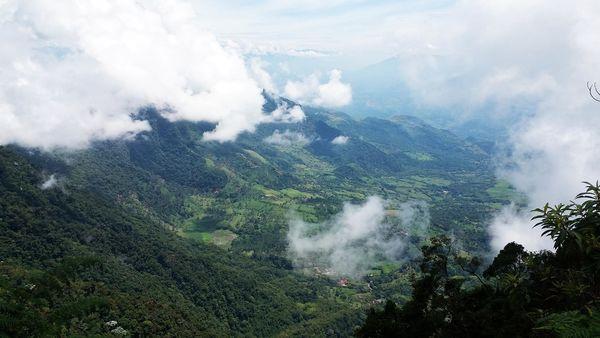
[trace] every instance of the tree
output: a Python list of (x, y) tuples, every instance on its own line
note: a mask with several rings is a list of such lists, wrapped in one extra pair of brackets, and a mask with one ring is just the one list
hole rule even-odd
[[(535, 209), (535, 226), (543, 228), (543, 235), (553, 238), (556, 251), (527, 252), (521, 244), (509, 243), (498, 254), (483, 273), (483, 279), (477, 275), (477, 260), (466, 261), (452, 249), (452, 242), (446, 237), (433, 237), (430, 244), (422, 248), (421, 276), (413, 282), (413, 298), (401, 308), (388, 301), (384, 310), (370, 310), (364, 325), (355, 334), (360, 337), (383, 337), (396, 336), (419, 337), (493, 336), (539, 336), (573, 334), (584, 337), (600, 335), (600, 285), (599, 281), (600, 263), (600, 185), (587, 183), (585, 191), (577, 195), (575, 201), (550, 207), (547, 203), (543, 208)], [(476, 277), (481, 283), (469, 287), (464, 281), (469, 275), (461, 274), (449, 277), (448, 270), (453, 264), (461, 267), (462, 271)]]

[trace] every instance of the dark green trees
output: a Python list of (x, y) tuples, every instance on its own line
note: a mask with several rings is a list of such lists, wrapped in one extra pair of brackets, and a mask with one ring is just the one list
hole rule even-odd
[[(359, 337), (492, 337), (561, 336), (600, 337), (600, 185), (587, 183), (586, 191), (577, 196), (576, 201), (565, 205), (549, 206), (534, 210), (537, 214), (534, 218), (547, 236), (553, 239), (556, 252), (528, 252), (519, 244), (509, 242), (480, 277), (476, 273), (477, 260), (466, 261), (454, 248), (447, 237), (432, 237), (431, 243), (422, 248), (421, 276), (413, 282), (413, 298), (401, 308), (390, 302), (381, 310), (371, 310), (364, 324), (356, 333)], [(450, 276), (448, 266), (459, 266), (463, 272)]]

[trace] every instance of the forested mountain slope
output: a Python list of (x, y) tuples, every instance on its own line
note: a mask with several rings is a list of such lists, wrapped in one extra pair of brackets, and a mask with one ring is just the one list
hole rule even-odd
[[(359, 337), (460, 337), (600, 337), (600, 208), (600, 184), (586, 183), (587, 187), (571, 203), (554, 206), (546, 205), (535, 210), (536, 227), (541, 227), (544, 236), (549, 236), (553, 241), (555, 251), (528, 252), (518, 243), (508, 243), (498, 254), (489, 266), (482, 267), (479, 259), (465, 257), (448, 236), (433, 237), (422, 249), (423, 255), (420, 266), (421, 276), (412, 282), (412, 299), (400, 307), (390, 300), (383, 309), (371, 310), (365, 323), (356, 333)], [(451, 271), (451, 266), (461, 266), (462, 274)]]
[[(480, 250), (485, 239), (480, 224), (497, 203), (507, 203), (507, 197), (492, 194), (487, 190), (497, 186), (489, 163), (489, 156), (479, 148), (445, 131), (433, 128), (413, 118), (398, 118), (398, 122), (374, 119), (356, 121), (343, 114), (326, 112), (305, 108), (307, 116), (304, 122), (296, 124), (265, 124), (254, 133), (242, 135), (235, 143), (201, 142), (201, 133), (212, 128), (209, 124), (170, 123), (150, 109), (143, 111), (140, 117), (150, 121), (154, 131), (140, 135), (135, 140), (102, 143), (87, 151), (64, 155), (71, 163), (67, 170), (68, 181), (122, 202), (136, 204), (161, 220), (176, 228), (204, 233), (226, 228), (238, 235), (233, 248), (260, 251), (255, 245), (262, 243), (272, 251), (282, 252), (285, 247), (285, 214), (291, 209), (298, 209), (308, 220), (319, 220), (339, 210), (344, 201), (360, 201), (373, 194), (398, 202), (416, 199), (430, 203), (433, 226), (443, 231), (453, 231), (469, 240), (467, 245)], [(301, 135), (306, 139), (290, 144), (273, 144), (264, 141), (278, 131)], [(339, 136), (348, 137), (346, 144), (332, 144), (332, 140)]]
[[(0, 329), (9, 336), (103, 334), (120, 327), (131, 334), (180, 335), (234, 335), (269, 336), (278, 334), (347, 335), (359, 324), (365, 308), (381, 296), (397, 299), (406, 295), (394, 280), (400, 277), (406, 287), (408, 281), (403, 264), (386, 265), (379, 279), (368, 282), (382, 285), (375, 291), (360, 285), (343, 289), (327, 277), (306, 275), (295, 272), (287, 255), (287, 214), (294, 209), (304, 220), (318, 222), (339, 211), (345, 201), (361, 201), (374, 194), (391, 201), (390, 208), (408, 200), (426, 201), (431, 213), (430, 233), (452, 233), (463, 239), (465, 247), (477, 252), (486, 246), (483, 222), (492, 211), (511, 197), (511, 191), (494, 179), (489, 166), (489, 156), (477, 146), (413, 118), (352, 120), (349, 116), (305, 107), (306, 119), (298, 124), (276, 123), (261, 125), (255, 133), (242, 135), (235, 143), (202, 142), (200, 134), (214, 127), (210, 124), (166, 121), (152, 107), (141, 110), (137, 118), (149, 120), (153, 131), (141, 133), (135, 139), (97, 143), (87, 150), (43, 152), (11, 146), (0, 147), (0, 266), (2, 313)], [(286, 133), (297, 138), (289, 142), (270, 143), (269, 137)], [(273, 109), (280, 102), (270, 101), (265, 109)], [(331, 142), (342, 135), (346, 142)], [(416, 247), (421, 239), (413, 238)]]
[[(340, 321), (352, 321), (358, 314), (346, 312), (342, 304), (319, 303), (319, 291), (325, 291), (329, 281), (307, 278), (240, 255), (231, 254), (212, 246), (200, 245), (181, 238), (161, 223), (89, 191), (71, 188), (40, 190), (41, 171), (10, 150), (3, 147), (0, 151), (0, 224), (1, 286), (2, 316), (0, 322), (2, 332), (21, 336), (65, 334), (69, 335), (103, 333), (107, 329), (103, 323), (113, 320), (132, 334), (207, 335), (272, 335), (300, 322), (308, 322), (315, 316), (303, 310), (303, 304), (310, 304), (318, 309), (333, 307)], [(348, 322), (333, 327), (353, 327)]]

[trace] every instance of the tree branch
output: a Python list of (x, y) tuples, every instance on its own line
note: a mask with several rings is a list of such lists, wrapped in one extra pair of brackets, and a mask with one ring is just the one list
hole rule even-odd
[[(592, 98), (594, 100), (598, 102), (600, 102), (600, 91), (598, 90), (596, 82), (593, 83), (593, 86), (588, 80), (587, 85), (587, 86), (589, 94)], [(594, 95), (592, 91), (593, 90), (597, 93), (595, 94), (599, 97), (594, 96)]]

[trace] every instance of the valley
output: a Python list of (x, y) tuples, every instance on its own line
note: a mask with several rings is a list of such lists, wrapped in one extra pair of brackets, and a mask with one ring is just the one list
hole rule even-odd
[(600, 2), (591, 0), (557, 1), (455, 1), (91, 0), (0, 0), (0, 69), (0, 337), (278, 337), (440, 338), (473, 337), (600, 338), (600, 113)]
[[(307, 118), (299, 124), (274, 123), (261, 125), (255, 133), (242, 135), (236, 143), (201, 142), (201, 135), (212, 127), (208, 123), (168, 122), (149, 107), (141, 111), (138, 117), (149, 121), (153, 128), (131, 140), (99, 142), (84, 151), (47, 153), (10, 146), (2, 148), (2, 266), (5, 297), (17, 297), (21, 283), (34, 281), (44, 292), (30, 294), (31, 304), (13, 309), (14, 316), (36, 313), (50, 323), (43, 329), (76, 332), (104, 332), (96, 317), (113, 318), (131, 333), (175, 334), (183, 329), (198, 333), (227, 332), (233, 335), (292, 335), (299, 332), (350, 334), (364, 315), (364, 310), (385, 300), (406, 301), (420, 245), (431, 235), (446, 234), (460, 238), (463, 249), (475, 254), (487, 251), (485, 221), (514, 195), (510, 187), (494, 178), (490, 155), (474, 144), (411, 117), (356, 120), (344, 114), (305, 107)], [(386, 200), (386, 223), (404, 245), (393, 257), (375, 257), (365, 275), (346, 276), (322, 260), (295, 259), (289, 249), (288, 229), (292, 216), (327, 230), (327, 220), (341, 212), (344, 203), (361, 203), (372, 195)], [(397, 210), (410, 201), (420, 203), (424, 215), (419, 226), (400, 220)], [(276, 131), (303, 134), (302, 142), (273, 144), (264, 141)], [(158, 306), (165, 318), (146, 318), (134, 309)], [(57, 185), (43, 191), (39, 185), (52, 174)], [(331, 143), (337, 136), (347, 136), (346, 144)], [(270, 100), (264, 109), (273, 109), (278, 103)], [(52, 285), (45, 284), (48, 279), (57, 281)], [(74, 315), (79, 322), (69, 322)]]

